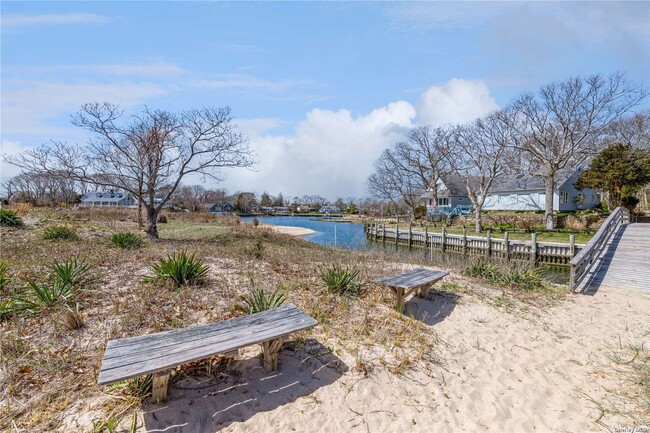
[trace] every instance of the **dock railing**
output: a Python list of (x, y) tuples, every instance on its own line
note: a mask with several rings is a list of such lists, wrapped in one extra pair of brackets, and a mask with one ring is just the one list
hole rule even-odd
[(592, 238), (577, 255), (570, 260), (570, 290), (575, 291), (587, 274), (593, 263), (600, 255), (603, 249), (618, 230), (621, 225), (630, 224), (630, 213), (628, 209), (623, 207), (617, 207), (604, 222), (596, 233)]

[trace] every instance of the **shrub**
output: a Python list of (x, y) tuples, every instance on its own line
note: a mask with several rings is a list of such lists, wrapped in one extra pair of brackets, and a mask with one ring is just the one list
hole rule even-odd
[(204, 264), (203, 260), (195, 258), (195, 255), (188, 256), (184, 250), (179, 253), (173, 253), (165, 258), (160, 259), (158, 263), (151, 264), (151, 267), (155, 275), (152, 277), (145, 277), (145, 282), (162, 281), (173, 283), (177, 287), (188, 284), (198, 284), (204, 281), (207, 275), (209, 270), (208, 266)]
[(144, 239), (140, 236), (136, 234), (129, 232), (119, 232), (112, 235), (111, 240), (112, 244), (124, 249), (134, 249), (142, 247), (144, 244)]
[(63, 285), (69, 285), (72, 287), (79, 287), (90, 280), (90, 273), (93, 267), (93, 266), (84, 259), (76, 256), (61, 262), (56, 261), (47, 267), (50, 272), (50, 277), (53, 282), (57, 282)]
[(541, 277), (537, 271), (533, 270), (503, 269), (502, 267), (483, 261), (479, 261), (466, 268), (465, 273), (470, 276), (481, 278), (489, 284), (505, 286), (521, 289), (527, 291), (535, 291), (543, 288), (543, 282)]
[(47, 240), (73, 240), (78, 239), (75, 228), (65, 225), (61, 225), (57, 226), (52, 226), (45, 229), (43, 233), (43, 238)]
[(320, 270), (320, 276), (323, 281), (325, 286), (330, 292), (345, 295), (358, 295), (360, 285), (357, 280), (359, 270), (352, 268), (343, 268), (336, 264), (329, 268)]
[(161, 224), (165, 224), (169, 221), (167, 221), (167, 217), (164, 215), (160, 215), (158, 218), (158, 223)]
[(278, 286), (271, 294), (267, 294), (263, 289), (258, 287), (251, 281), (252, 286), (249, 293), (240, 297), (240, 302), (235, 307), (236, 310), (247, 314), (252, 314), (273, 309), (279, 307), (285, 302), (287, 298), (282, 287)]
[(68, 300), (73, 297), (76, 293), (72, 285), (63, 283), (57, 280), (51, 282), (44, 282), (38, 283), (30, 281), (27, 288), (31, 290), (31, 298), (24, 297), (15, 299), (15, 310), (36, 310), (53, 306), (58, 305), (66, 304)]
[(14, 210), (0, 209), (0, 225), (4, 226), (13, 227), (19, 227), (23, 225), (22, 219), (20, 217)]

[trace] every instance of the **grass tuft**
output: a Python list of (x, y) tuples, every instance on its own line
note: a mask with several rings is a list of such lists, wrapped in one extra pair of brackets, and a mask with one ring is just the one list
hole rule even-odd
[(46, 240), (74, 240), (78, 239), (76, 229), (70, 226), (66, 225), (59, 225), (57, 226), (53, 226), (46, 228), (43, 232), (43, 238)]
[(478, 261), (465, 269), (465, 273), (470, 276), (481, 278), (490, 284), (510, 287), (520, 289), (526, 291), (538, 291), (544, 288), (543, 280), (537, 271), (532, 269), (523, 270), (515, 269), (505, 269), (494, 264), (483, 261)]
[(5, 209), (0, 209), (0, 225), (4, 226), (13, 227), (19, 227), (23, 225), (23, 222), (19, 215), (13, 210)]
[(50, 279), (63, 285), (68, 285), (72, 287), (79, 288), (89, 281), (91, 277), (90, 273), (94, 267), (84, 259), (75, 256), (69, 258), (62, 262), (55, 261), (50, 265), (48, 267)]
[(144, 244), (144, 239), (140, 236), (136, 234), (129, 232), (119, 232), (112, 235), (111, 239), (111, 243), (114, 245), (124, 249), (134, 249), (141, 248)]

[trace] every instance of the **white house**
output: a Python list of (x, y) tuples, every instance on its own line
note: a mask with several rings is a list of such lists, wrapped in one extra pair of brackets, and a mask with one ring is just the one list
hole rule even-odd
[(336, 206), (324, 205), (326, 206), (322, 206), (319, 211), (321, 213), (338, 213), (340, 212), (340, 208)]
[[(545, 210), (545, 183), (543, 177), (525, 173), (509, 175), (503, 175), (496, 178), (490, 194), (486, 198), (483, 209), (489, 211), (508, 211), (512, 210), (541, 211)], [(592, 209), (601, 201), (595, 190), (591, 189), (577, 190), (573, 185), (577, 180), (582, 169), (562, 169), (556, 174), (553, 210), (558, 211), (574, 211), (580, 209)], [(444, 212), (460, 206), (471, 206), (464, 181), (460, 176), (447, 176), (438, 183), (438, 200), (434, 206), (432, 192), (425, 193), (421, 197), (427, 200), (427, 209), (429, 213)]]
[(136, 206), (136, 199), (130, 193), (115, 193), (110, 191), (108, 192), (90, 192), (85, 194), (81, 199), (80, 207), (102, 207), (122, 208)]

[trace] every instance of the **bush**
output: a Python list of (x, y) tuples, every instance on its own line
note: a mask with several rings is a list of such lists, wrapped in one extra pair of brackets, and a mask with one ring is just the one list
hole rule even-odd
[(504, 286), (521, 289), (527, 291), (535, 291), (543, 288), (543, 282), (541, 277), (537, 271), (533, 270), (504, 269), (500, 266), (483, 261), (479, 261), (466, 268), (465, 273), (470, 276), (482, 278), (485, 281), (490, 284)]
[(177, 287), (189, 284), (198, 284), (204, 281), (210, 269), (204, 264), (203, 260), (195, 258), (194, 253), (189, 257), (184, 250), (179, 253), (173, 253), (165, 258), (160, 259), (158, 263), (152, 264), (151, 267), (155, 275), (154, 277), (145, 277), (145, 282), (163, 281), (172, 283)]
[(282, 287), (278, 286), (271, 294), (267, 294), (262, 288), (258, 288), (251, 280), (251, 288), (250, 293), (240, 296), (240, 303), (235, 306), (235, 309), (246, 314), (252, 314), (273, 309), (281, 306), (285, 302), (287, 298)]
[(15, 299), (14, 305), (16, 311), (27, 310), (37, 310), (43, 308), (51, 307), (57, 305), (65, 305), (69, 299), (73, 297), (76, 293), (72, 285), (63, 283), (57, 279), (52, 282), (44, 282), (38, 283), (30, 281), (27, 288), (31, 290), (31, 298), (22, 297)]
[(622, 206), (630, 210), (631, 211), (633, 211), (635, 207), (639, 204), (639, 200), (636, 196), (628, 195), (621, 198), (621, 202)]
[(0, 225), (4, 226), (13, 227), (19, 227), (23, 225), (22, 219), (18, 215), (15, 211), (6, 209), (0, 209)]
[(124, 249), (134, 249), (142, 247), (144, 244), (144, 239), (140, 236), (136, 234), (129, 232), (119, 232), (112, 235), (111, 241), (113, 245), (117, 246)]
[(72, 287), (79, 288), (91, 279), (90, 273), (93, 267), (85, 259), (77, 257), (72, 257), (62, 262), (56, 261), (47, 267), (50, 272), (49, 275), (51, 281), (64, 285), (68, 285)]
[(61, 225), (57, 226), (52, 226), (45, 229), (43, 233), (43, 238), (47, 240), (74, 240), (78, 239), (75, 228), (65, 225)]
[(320, 270), (320, 276), (323, 281), (325, 286), (330, 292), (345, 295), (357, 295), (359, 292), (360, 285), (357, 280), (359, 270), (352, 268), (343, 268), (336, 264), (329, 268)]
[(158, 218), (158, 223), (161, 224), (165, 224), (169, 221), (167, 221), (167, 217), (164, 215), (160, 215)]

